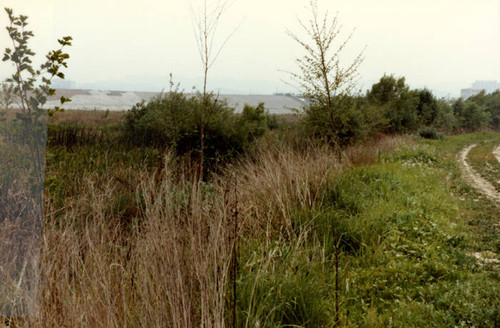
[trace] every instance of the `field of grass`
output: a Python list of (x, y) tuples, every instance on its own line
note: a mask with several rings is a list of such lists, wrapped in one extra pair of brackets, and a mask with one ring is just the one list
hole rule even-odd
[(497, 327), (500, 323), (500, 273), (498, 265), (481, 261), (473, 253), (488, 253), (497, 258), (500, 252), (499, 207), (479, 194), (463, 181), (456, 157), (459, 150), (471, 143), (499, 143), (500, 135), (492, 133), (461, 135), (431, 141), (410, 137), (383, 137), (339, 151), (312, 141), (298, 141), (296, 135), (286, 130), (270, 131), (251, 155), (226, 167), (203, 183), (193, 182), (187, 162), (173, 157), (168, 151), (151, 147), (133, 147), (119, 142), (117, 127), (98, 118), (97, 126), (58, 124), (49, 131), (45, 191), (44, 234), (41, 253), (41, 286), (39, 316), (23, 325), (34, 327), (317, 327), (347, 326), (362, 327)]
[[(494, 205), (487, 203), (475, 206), (475, 193), (462, 182), (453, 154), (460, 143), (472, 141), (482, 136), (449, 138), (445, 143), (439, 141), (422, 143), (408, 140), (392, 152), (383, 154), (378, 162), (343, 169), (330, 179), (315, 202), (307, 205), (296, 203), (292, 206), (290, 237), (279, 236), (264, 243), (256, 243), (252, 240), (242, 248), (242, 269), (239, 283), (241, 302), (241, 326), (254, 327), (257, 323), (265, 327), (305, 326), (316, 327), (338, 324), (359, 327), (375, 327), (470, 326), (495, 327), (500, 319), (499, 276), (498, 267), (483, 265), (470, 255), (475, 249), (492, 250), (498, 254), (498, 228), (491, 230), (492, 222), (500, 218), (500, 213)], [(335, 301), (339, 297), (339, 315), (337, 319)]]

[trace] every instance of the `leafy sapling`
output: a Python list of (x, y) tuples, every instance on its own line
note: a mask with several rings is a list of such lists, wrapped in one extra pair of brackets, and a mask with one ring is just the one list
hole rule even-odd
[[(29, 147), (35, 164), (35, 169), (41, 169), (43, 157), (40, 147), (45, 140), (45, 120), (46, 114), (53, 117), (53, 113), (64, 110), (57, 106), (53, 109), (46, 110), (43, 108), (49, 97), (55, 95), (55, 89), (51, 88), (51, 81), (53, 77), (65, 78), (62, 67), (67, 68), (67, 61), (70, 56), (62, 50), (67, 46), (71, 46), (72, 37), (66, 36), (58, 40), (61, 48), (49, 52), (46, 56), (46, 61), (37, 69), (33, 68), (32, 59), (35, 54), (29, 47), (29, 39), (34, 36), (33, 32), (27, 29), (28, 17), (23, 15), (15, 16), (12, 9), (5, 8), (10, 24), (6, 27), (13, 46), (5, 49), (3, 62), (11, 62), (15, 69), (14, 73), (6, 81), (10, 86), (10, 91), (14, 96), (13, 100), (19, 110), (16, 114), (16, 118), (19, 128)], [(62, 96), (60, 99), (61, 105), (71, 100)]]

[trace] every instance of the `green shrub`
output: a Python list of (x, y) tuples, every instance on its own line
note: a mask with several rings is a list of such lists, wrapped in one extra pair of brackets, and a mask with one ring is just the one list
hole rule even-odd
[(423, 127), (418, 130), (418, 135), (423, 138), (428, 139), (440, 140), (444, 139), (443, 135), (439, 133), (438, 132), (434, 127)]
[(284, 125), (283, 123), (279, 121), (276, 114), (270, 114), (266, 113), (266, 120), (267, 128), (270, 130), (278, 130), (283, 129)]
[(489, 127), (492, 118), (490, 113), (487, 111), (486, 106), (482, 105), (470, 100), (462, 101), (462, 99), (458, 99), (453, 105), (454, 114), (458, 119), (460, 128), (467, 130), (476, 131)]
[[(177, 156), (187, 156), (193, 159), (198, 158), (200, 151), (201, 114), (204, 100), (202, 95), (188, 96), (178, 91), (172, 91), (154, 98), (148, 103), (142, 102), (135, 105), (125, 116), (124, 133), (125, 140), (137, 146), (148, 146), (169, 147)], [(255, 140), (267, 130), (264, 104), (260, 104), (256, 107), (245, 105), (242, 115), (235, 114), (234, 109), (229, 107), (225, 101), (218, 99), (214, 94), (209, 94), (205, 100), (204, 129), (205, 141), (203, 150), (205, 166), (212, 169), (216, 164), (224, 162), (248, 151), (253, 145)]]
[(342, 96), (344, 97), (335, 97), (333, 106), (329, 106), (323, 101), (311, 101), (309, 105), (304, 108), (305, 117), (304, 122), (306, 131), (311, 135), (325, 140), (329, 143), (336, 144), (341, 146), (351, 144), (363, 138), (366, 133), (366, 129), (361, 110), (358, 107), (357, 99), (352, 97)]
[(419, 122), (417, 107), (420, 101), (416, 93), (411, 91), (409, 87), (405, 82), (405, 77), (396, 78), (392, 75), (389, 76), (385, 75), (377, 83), (373, 85), (371, 89), (367, 94), (366, 98), (369, 104), (378, 106), (383, 114), (385, 121), (384, 132), (397, 133), (414, 131), (417, 129)]

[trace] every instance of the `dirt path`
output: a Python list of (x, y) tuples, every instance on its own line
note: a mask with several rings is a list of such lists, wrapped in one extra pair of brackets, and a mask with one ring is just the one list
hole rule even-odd
[[(495, 200), (500, 207), (500, 194), (495, 188), (492, 184), (483, 178), (476, 172), (472, 168), (466, 161), (467, 155), (472, 148), (476, 146), (476, 144), (472, 144), (461, 151), (459, 155), (459, 159), (461, 164), (463, 173), (467, 181), (473, 185), (474, 187), (478, 189), (489, 198)], [(500, 147), (495, 149), (494, 153), (500, 163)]]
[(500, 163), (500, 146), (498, 146), (493, 152), (494, 155), (499, 163)]
[[(461, 164), (462, 171), (466, 180), (488, 197), (494, 200), (499, 207), (500, 205), (500, 193), (496, 190), (492, 184), (483, 178), (476, 172), (472, 168), (466, 161), (467, 155), (472, 148), (476, 146), (476, 144), (472, 144), (462, 150), (459, 154), (459, 160)], [(500, 265), (500, 261), (497, 257), (499, 256), (495, 252), (486, 250), (481, 252), (474, 252), (470, 254), (476, 258), (482, 264), (490, 264), (498, 268)], [(500, 145), (492, 152), (500, 163)]]

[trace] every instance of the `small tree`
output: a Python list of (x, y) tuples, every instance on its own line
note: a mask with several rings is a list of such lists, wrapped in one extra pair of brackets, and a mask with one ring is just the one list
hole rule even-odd
[(367, 96), (367, 101), (372, 105), (379, 107), (383, 114), (387, 123), (383, 132), (398, 133), (415, 131), (418, 127), (418, 114), (417, 107), (419, 103), (419, 99), (415, 93), (411, 91), (409, 87), (405, 82), (405, 77), (396, 78), (392, 75), (384, 75), (377, 83), (373, 85)]
[(420, 125), (427, 126), (433, 126), (438, 118), (439, 112), (439, 106), (438, 101), (429, 89), (425, 88), (423, 89), (414, 91), (418, 100), (417, 108), (417, 113)]
[(453, 105), (454, 113), (458, 120), (460, 128), (467, 130), (475, 131), (487, 128), (489, 127), (492, 119), (491, 114), (487, 110), (486, 106), (477, 104), (477, 103), (468, 99), (464, 102), (460, 97)]
[[(345, 40), (339, 40), (340, 28), (337, 16), (330, 20), (327, 12), (321, 16), (318, 9), (317, 0), (310, 0), (309, 4), (311, 16), (307, 22), (299, 21), (309, 39), (303, 40), (289, 30), (287, 34), (301, 46), (307, 52), (304, 56), (296, 60), (299, 69), (298, 73), (288, 72), (303, 94), (309, 100), (310, 105), (305, 111), (307, 124), (316, 132), (318, 125), (323, 134), (327, 133), (326, 137), (331, 140), (337, 139), (339, 130), (350, 130), (350, 126), (358, 125), (351, 104), (351, 97), (355, 90), (358, 78), (358, 69), (363, 60), (363, 51), (361, 51), (349, 65), (343, 66), (341, 62), (341, 55), (352, 36), (352, 32)], [(325, 131), (325, 124), (330, 126)]]
[(218, 101), (218, 97), (214, 97), (214, 102), (210, 103), (207, 90), (208, 74), (209, 70), (212, 66), (220, 54), (223, 48), (236, 29), (229, 34), (219, 46), (215, 46), (215, 38), (220, 20), (224, 13), (228, 8), (230, 4), (228, 1), (218, 0), (211, 9), (208, 7), (207, 0), (203, 0), (202, 6), (196, 10), (191, 6), (191, 15), (196, 41), (203, 67), (204, 78), (203, 81), (203, 100), (201, 114), (200, 144), (199, 155), (199, 181), (203, 181), (203, 170), (205, 139), (205, 133), (207, 109), (217, 105), (214, 103)]
[[(43, 198), (45, 151), (47, 137), (46, 120), (47, 114), (53, 114), (54, 110), (47, 111), (43, 108), (49, 96), (54, 95), (55, 90), (49, 87), (54, 76), (65, 78), (60, 69), (67, 66), (69, 55), (61, 51), (63, 47), (71, 45), (71, 37), (65, 37), (59, 40), (61, 48), (48, 53), (45, 62), (37, 69), (32, 68), (32, 59), (35, 54), (29, 47), (29, 39), (34, 36), (32, 31), (26, 30), (28, 16), (15, 16), (11, 9), (6, 8), (10, 23), (7, 28), (13, 47), (5, 49), (3, 60), (12, 63), (15, 71), (2, 87), (1, 94), (1, 109), (9, 112), (5, 119), (4, 126), (0, 131), (0, 225), (0, 262), (2, 266), (0, 273), (0, 313), (9, 316), (18, 316), (35, 312), (38, 280), (37, 274), (41, 227), (43, 210)], [(12, 229), (2, 229), (5, 222)], [(62, 104), (70, 99), (61, 97)]]
[[(43, 165), (44, 154), (41, 153), (40, 144), (45, 147), (42, 129), (45, 125), (44, 118), (45, 114), (53, 115), (54, 111), (62, 110), (58, 107), (48, 111), (43, 108), (49, 96), (55, 95), (55, 89), (51, 88), (51, 79), (55, 76), (64, 79), (64, 75), (60, 67), (67, 67), (67, 61), (69, 54), (63, 52), (64, 46), (71, 46), (72, 37), (68, 36), (58, 39), (61, 49), (50, 51), (46, 56), (46, 60), (37, 70), (32, 67), (32, 59), (35, 54), (28, 46), (30, 38), (34, 36), (32, 31), (26, 30), (28, 16), (15, 16), (12, 9), (5, 8), (11, 24), (6, 28), (12, 41), (13, 48), (6, 48), (4, 54), (3, 61), (10, 61), (16, 69), (13, 75), (5, 81), (10, 84), (9, 94), (14, 94), (14, 101), (20, 110), (16, 117), (21, 124), (21, 130), (29, 145), (33, 162), (36, 170), (40, 171)], [(60, 100), (62, 104), (71, 100), (62, 96)]]

